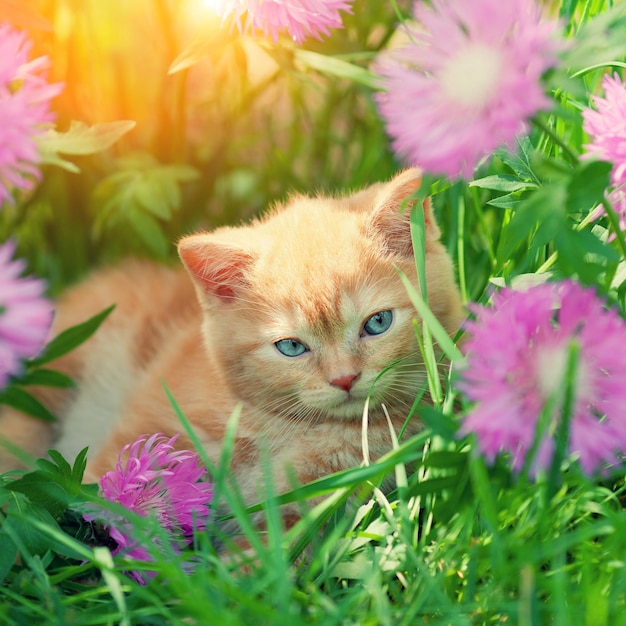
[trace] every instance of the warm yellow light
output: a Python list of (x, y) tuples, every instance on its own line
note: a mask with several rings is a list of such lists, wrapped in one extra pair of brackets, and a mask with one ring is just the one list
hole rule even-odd
[(218, 15), (222, 15), (224, 11), (224, 0), (202, 0), (202, 5), (214, 12)]

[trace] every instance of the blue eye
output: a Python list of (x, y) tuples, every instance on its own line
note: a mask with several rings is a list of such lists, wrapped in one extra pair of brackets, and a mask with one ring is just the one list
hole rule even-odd
[(385, 310), (372, 315), (365, 323), (363, 329), (365, 334), (373, 336), (382, 334), (390, 328), (393, 320), (393, 314), (391, 310)]
[(288, 357), (295, 357), (299, 356), (309, 350), (305, 345), (298, 341), (294, 339), (285, 339), (276, 342), (274, 344), (279, 352), (284, 355)]

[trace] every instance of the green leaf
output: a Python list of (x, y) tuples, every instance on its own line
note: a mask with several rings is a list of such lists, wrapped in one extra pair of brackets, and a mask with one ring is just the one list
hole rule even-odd
[(593, 161), (591, 162), (585, 162), (579, 167), (575, 171), (570, 182), (567, 187), (567, 208), (569, 212), (582, 213), (587, 213), (603, 201), (605, 191), (610, 184), (610, 174), (612, 167), (610, 163), (599, 161)]
[(1, 584), (15, 563), (18, 553), (17, 548), (9, 536), (0, 529), (0, 584)]
[(499, 263), (503, 264), (512, 256), (514, 251), (522, 244), (527, 245), (530, 237), (534, 246), (544, 245), (552, 241), (557, 231), (561, 228), (567, 228), (565, 210), (566, 186), (560, 181), (539, 188), (519, 203), (512, 219), (506, 227), (500, 248), (498, 252)]
[(408, 496), (411, 497), (421, 496), (433, 493), (440, 493), (445, 490), (450, 489), (454, 489), (458, 483), (458, 478), (455, 474), (454, 476), (440, 477), (425, 480), (409, 485)]
[[(38, 504), (30, 501), (29, 497), (17, 490), (10, 489), (11, 495), (6, 509), (7, 517), (4, 522), (2, 528), (9, 536), (14, 543), (23, 545), (29, 554), (44, 555), (52, 546), (49, 538), (32, 524), (31, 520), (42, 522), (49, 527), (59, 527), (54, 518), (45, 508)], [(8, 487), (12, 487), (15, 483), (11, 483)]]
[(295, 59), (311, 69), (340, 78), (344, 78), (373, 89), (381, 89), (381, 80), (372, 73), (364, 68), (334, 57), (303, 49), (296, 49), (294, 54)]
[(57, 450), (48, 450), (49, 459), (37, 459), (38, 469), (25, 474), (20, 478), (8, 483), (4, 486), (8, 491), (22, 493), (28, 498), (30, 502), (38, 504), (56, 518), (65, 512), (72, 500), (82, 491), (82, 479), (86, 463), (86, 457), (87, 447), (78, 454), (73, 468)]
[(539, 186), (535, 183), (526, 181), (522, 181), (513, 176), (507, 175), (492, 175), (470, 182), (469, 187), (476, 187), (505, 192), (512, 192), (536, 188)]
[(27, 362), (31, 366), (39, 366), (50, 362), (70, 352), (90, 338), (98, 329), (103, 322), (114, 309), (115, 305), (114, 305), (97, 314), (88, 320), (82, 323), (67, 329), (63, 331), (52, 340), (46, 347), (42, 355)]
[(467, 463), (468, 452), (464, 452), (445, 450), (437, 450), (429, 453), (424, 460), (423, 465), (431, 468), (446, 469), (464, 467)]
[(512, 193), (500, 196), (487, 201), (487, 204), (499, 208), (515, 210), (518, 206), (520, 202), (519, 194), (515, 193)]
[(50, 472), (43, 470), (36, 470), (26, 474), (17, 480), (7, 483), (6, 489), (12, 492), (18, 492), (26, 496), (31, 503), (37, 504), (47, 511), (54, 517), (61, 515), (67, 508), (70, 501), (70, 497), (66, 490), (57, 482), (55, 475)]
[(47, 422), (52, 422), (56, 421), (56, 417), (38, 400), (28, 392), (21, 388), (14, 385), (10, 385), (0, 392), (0, 404), (4, 404), (24, 413)]
[(589, 231), (577, 231), (570, 228), (561, 228), (555, 235), (554, 244), (558, 253), (557, 264), (564, 275), (569, 276), (577, 276), (580, 281), (588, 285), (594, 285), (598, 283), (600, 276), (606, 272), (606, 263), (618, 263), (620, 256), (612, 246), (605, 244)]
[(156, 219), (138, 209), (134, 210), (129, 210), (127, 216), (130, 224), (135, 232), (150, 249), (160, 257), (166, 257), (169, 249), (170, 244), (161, 227)]
[(65, 132), (60, 132), (54, 129), (50, 129), (35, 137), (42, 163), (56, 166), (76, 174), (81, 170), (73, 163), (63, 158), (59, 154), (82, 155), (90, 155), (107, 149), (133, 128), (137, 124), (133, 121), (120, 121), (96, 124), (90, 127), (82, 122), (72, 121), (69, 129)]
[(433, 407), (425, 405), (420, 405), (417, 412), (420, 418), (432, 432), (432, 433), (441, 437), (447, 441), (454, 441), (456, 436), (458, 425), (451, 417), (442, 413)]
[(49, 165), (55, 166), (60, 168), (71, 173), (77, 174), (81, 171), (79, 167), (70, 161), (67, 160), (57, 154), (48, 153), (43, 150), (40, 151), (42, 163)]
[(71, 478), (75, 484), (81, 485), (86, 467), (87, 463), (87, 459), (88, 447), (84, 447), (79, 453), (76, 457), (74, 464), (72, 468)]
[(516, 174), (519, 179), (539, 182), (531, 167), (531, 161), (534, 150), (533, 146), (527, 136), (517, 141), (518, 151), (514, 153), (506, 148), (501, 148), (495, 151), (495, 155)]
[(78, 121), (72, 121), (68, 130), (64, 132), (51, 129), (42, 134), (38, 139), (39, 148), (43, 153), (81, 155), (90, 155), (108, 149), (124, 135), (135, 127), (136, 121), (125, 120), (120, 121), (101, 123), (90, 126)]
[(59, 388), (67, 388), (75, 386), (75, 383), (72, 378), (60, 372), (47, 369), (36, 369), (29, 372), (18, 380), (20, 385), (30, 385), (45, 386)]
[(133, 192), (139, 204), (145, 209), (160, 219), (166, 220), (171, 217), (171, 206), (166, 196), (161, 192), (160, 185), (155, 185), (153, 181), (149, 179), (144, 179), (137, 182), (134, 186)]

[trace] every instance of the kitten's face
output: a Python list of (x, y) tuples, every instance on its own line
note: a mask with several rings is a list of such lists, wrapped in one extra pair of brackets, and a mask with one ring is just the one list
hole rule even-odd
[[(281, 272), (276, 262), (276, 274), (259, 279), (259, 287), (247, 292), (250, 309), (238, 309), (231, 319), (233, 332), (228, 347), (220, 341), (218, 354), (222, 365), (228, 369), (233, 386), (240, 397), (275, 412), (303, 417), (318, 417), (354, 418), (362, 415), (366, 399), (369, 394), (371, 406), (383, 402), (409, 409), (423, 376), (412, 322), (414, 312), (393, 268), (374, 265), (374, 273), (365, 273), (359, 281), (351, 272), (328, 277), (326, 285), (315, 284), (306, 273), (295, 268), (288, 274)], [(223, 331), (223, 324), (212, 321), (207, 324), (207, 333), (211, 336)], [(316, 299), (315, 292), (324, 289), (324, 297)], [(354, 256), (354, 265), (357, 270), (359, 256)]]
[[(263, 411), (308, 420), (361, 418), (367, 398), (372, 408), (384, 403), (391, 412), (407, 412), (426, 379), (413, 327), (415, 312), (397, 274), (396, 266), (416, 282), (407, 215), (400, 215), (396, 196), (407, 197), (406, 179), (400, 191), (381, 186), (348, 199), (299, 199), (262, 222), (236, 229), (224, 229), (211, 235), (191, 237), (185, 252), (185, 239), (181, 244), (181, 255), (200, 286), (199, 295), (205, 309), (205, 339), (211, 355), (227, 373), (233, 389), (240, 398)], [(436, 226), (428, 214), (427, 261), (431, 307), (451, 333), (461, 317), (448, 257), (436, 241)]]

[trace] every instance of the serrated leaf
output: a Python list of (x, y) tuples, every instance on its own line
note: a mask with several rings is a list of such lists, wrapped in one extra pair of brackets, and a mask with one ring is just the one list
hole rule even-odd
[(504, 263), (520, 245), (534, 234), (534, 245), (543, 245), (551, 241), (559, 228), (567, 227), (565, 211), (566, 186), (560, 181), (540, 188), (519, 203), (511, 221), (507, 224), (498, 254), (500, 263)]
[(51, 460), (43, 458), (37, 460), (37, 469), (25, 474), (20, 478), (6, 484), (6, 489), (11, 492), (18, 492), (27, 497), (29, 501), (42, 507), (55, 518), (61, 515), (68, 507), (73, 498), (78, 495), (82, 488), (81, 481), (85, 463), (85, 449), (79, 454), (73, 468), (57, 450), (49, 450), (48, 454)]
[(33, 417), (40, 419), (47, 422), (52, 422), (56, 421), (56, 417), (38, 400), (27, 391), (15, 385), (10, 385), (0, 392), (0, 404), (4, 404)]
[(524, 180), (530, 180), (535, 182), (539, 182), (536, 177), (531, 167), (531, 160), (534, 149), (532, 144), (528, 138), (526, 137), (518, 140), (517, 144), (518, 152), (513, 152), (506, 148), (501, 148), (495, 151), (495, 155), (516, 174), (519, 179)]
[(50, 129), (39, 135), (35, 139), (37, 143), (42, 162), (59, 166), (74, 172), (79, 171), (76, 166), (59, 156), (59, 154), (82, 155), (94, 154), (109, 148), (136, 125), (135, 121), (126, 120), (96, 124), (88, 127), (84, 122), (72, 121), (68, 130), (64, 132), (60, 132), (55, 129)]
[(60, 372), (47, 369), (35, 369), (19, 379), (19, 385), (30, 385), (45, 386), (59, 388), (67, 388), (75, 386), (75, 383), (72, 378)]
[(75, 173), (76, 174), (80, 173), (80, 168), (72, 162), (67, 160), (56, 154), (45, 152), (40, 153), (42, 163), (55, 166), (65, 170), (71, 173)]
[(88, 447), (84, 447), (77, 455), (72, 468), (72, 480), (77, 484), (81, 485), (84, 474), (86, 468), (87, 460)]
[(130, 209), (127, 214), (128, 220), (135, 232), (152, 251), (161, 257), (165, 257), (168, 253), (169, 243), (156, 219), (138, 209), (134, 210)]
[(70, 479), (72, 475), (72, 468), (68, 462), (65, 459), (57, 450), (52, 449), (47, 452), (52, 460), (52, 466), (51, 471), (58, 475), (62, 476), (66, 478)]
[(167, 200), (160, 191), (159, 186), (149, 179), (144, 179), (139, 181), (134, 185), (133, 194), (141, 206), (157, 217), (167, 221), (171, 216), (171, 212), (170, 205)]
[(7, 484), (6, 487), (9, 491), (18, 492), (26, 496), (30, 502), (39, 505), (54, 517), (61, 515), (66, 509), (70, 501), (70, 497), (68, 493), (54, 477), (50, 472), (42, 470), (36, 470), (26, 474), (20, 478)]
[(507, 193), (529, 189), (533, 189), (539, 187), (536, 183), (520, 180), (514, 176), (504, 175), (492, 175), (470, 182), (469, 187), (477, 187), (491, 190), (509, 192)]
[(73, 547), (73, 542), (61, 529), (56, 520), (50, 512), (40, 505), (30, 501), (24, 494), (14, 490), (7, 511), (7, 518), (3, 525), (3, 529), (10, 538), (17, 537), (31, 555), (43, 555), (49, 552), (53, 551), (73, 559), (85, 560), (84, 546), (77, 545)]
[(103, 322), (114, 309), (116, 305), (113, 305), (82, 323), (67, 329), (63, 331), (52, 340), (46, 347), (41, 355), (35, 359), (29, 360), (29, 365), (34, 366), (42, 365), (54, 360), (66, 354), (80, 345), (92, 336), (98, 329)]

